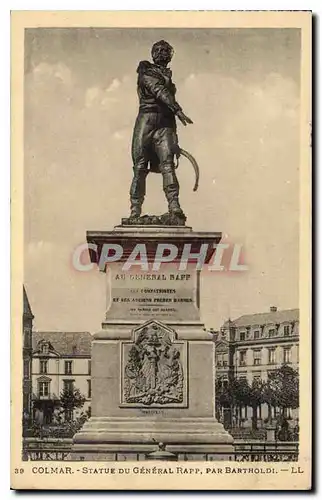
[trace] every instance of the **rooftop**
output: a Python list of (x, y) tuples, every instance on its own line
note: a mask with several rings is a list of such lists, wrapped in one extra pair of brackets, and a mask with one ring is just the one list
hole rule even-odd
[(285, 322), (299, 321), (299, 309), (280, 310), (280, 311), (273, 307), (272, 307), (270, 311), (268, 312), (243, 315), (236, 319), (231, 321), (231, 320), (226, 321), (223, 326), (228, 327), (230, 322), (230, 326), (241, 327), (256, 325), (262, 325), (269, 324), (273, 323), (278, 324)]
[(71, 356), (83, 355), (81, 356), (91, 355), (91, 349), (92, 335), (88, 332), (63, 332), (59, 331), (53, 332), (46, 332), (38, 331), (33, 333), (33, 350), (35, 351), (40, 341), (44, 340), (50, 343), (55, 351), (57, 351), (60, 355)]
[(25, 288), (25, 286), (23, 286), (23, 314), (25, 317), (33, 319), (34, 316), (33, 316), (30, 304), (28, 298)]

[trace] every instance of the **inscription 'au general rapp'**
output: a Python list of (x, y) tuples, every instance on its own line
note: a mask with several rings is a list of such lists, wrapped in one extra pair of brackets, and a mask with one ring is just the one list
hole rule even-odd
[(191, 275), (189, 274), (169, 274), (168, 276), (164, 274), (135, 274), (131, 275), (123, 274), (116, 274), (115, 276), (115, 280), (124, 280), (128, 279), (133, 280), (147, 280), (168, 281), (166, 280), (175, 281), (186, 281), (191, 279)]

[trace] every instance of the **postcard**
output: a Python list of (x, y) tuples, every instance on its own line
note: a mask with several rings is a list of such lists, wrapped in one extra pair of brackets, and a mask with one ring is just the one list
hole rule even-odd
[(16, 11), (12, 13), (12, 171), (11, 202), (12, 210), (11, 485), (13, 489), (79, 490), (308, 490), (312, 487), (311, 310), (311, 104), (312, 13), (308, 11), (147, 12), (71, 11)]

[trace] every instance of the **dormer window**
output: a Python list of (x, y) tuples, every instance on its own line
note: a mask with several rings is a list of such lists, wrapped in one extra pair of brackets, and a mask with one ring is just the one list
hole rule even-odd
[(255, 330), (254, 333), (254, 339), (259, 339), (260, 337), (260, 331), (259, 330)]
[(240, 340), (243, 341), (245, 340), (246, 332), (240, 332)]
[(41, 354), (46, 355), (50, 354), (49, 353), (49, 344), (48, 342), (44, 342), (43, 344), (42, 342), (41, 349)]

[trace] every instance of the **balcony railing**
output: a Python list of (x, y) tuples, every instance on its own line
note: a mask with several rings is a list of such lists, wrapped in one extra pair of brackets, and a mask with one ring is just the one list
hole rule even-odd
[(38, 393), (38, 399), (43, 400), (50, 400), (51, 398), (51, 393), (46, 394), (42, 394)]
[(38, 392), (37, 393), (33, 393), (32, 399), (35, 400), (40, 400), (42, 401), (51, 400), (55, 401), (60, 399), (59, 398), (54, 392), (50, 392), (47, 394), (45, 394), (45, 395)]

